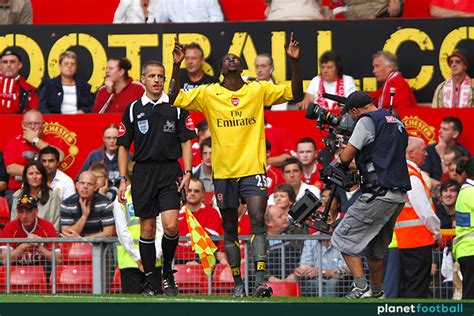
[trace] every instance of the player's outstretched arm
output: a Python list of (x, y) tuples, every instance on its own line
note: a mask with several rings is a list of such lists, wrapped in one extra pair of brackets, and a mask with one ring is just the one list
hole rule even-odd
[(300, 53), (301, 52), (299, 42), (295, 40), (293, 36), (293, 31), (290, 35), (290, 40), (289, 44), (285, 47), (287, 54), (291, 59), (292, 63), (292, 84), (293, 98), (296, 103), (302, 100), (304, 96), (303, 90), (303, 86), (301, 72), (299, 61)]
[(170, 84), (169, 93), (170, 103), (173, 104), (179, 92), (180, 86), (179, 77), (179, 73), (180, 67), (185, 55), (185, 46), (178, 42), (177, 38), (175, 38), (175, 43), (174, 48), (172, 53), (173, 57), (173, 67), (172, 78)]

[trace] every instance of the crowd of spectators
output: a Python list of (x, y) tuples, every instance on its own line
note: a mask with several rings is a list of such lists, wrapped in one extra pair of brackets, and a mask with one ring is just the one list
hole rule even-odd
[[(180, 23), (219, 22), (229, 20), (261, 20), (265, 19), (271, 21), (341, 19), (399, 18), (405, 16), (415, 17), (419, 16), (446, 17), (471, 17), (474, 13), (474, 6), (470, 0), (442, 0), (420, 1), (420, 5), (414, 0), (301, 0), (297, 1), (285, 0), (258, 0), (258, 3), (252, 3), (253, 7), (246, 10), (234, 7), (238, 4), (233, 0), (202, 0), (198, 1), (178, 0), (120, 0), (116, 8), (110, 8), (113, 18), (110, 22), (117, 23), (160, 23), (167, 22)], [(29, 0), (0, 0), (0, 24), (28, 24), (37, 23), (34, 19), (34, 9), (41, 9), (41, 3)], [(415, 10), (403, 10), (408, 6), (416, 8)]]

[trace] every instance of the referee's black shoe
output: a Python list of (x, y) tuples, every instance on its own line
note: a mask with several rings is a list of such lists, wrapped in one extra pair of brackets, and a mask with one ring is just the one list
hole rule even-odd
[(162, 282), (163, 293), (168, 296), (177, 296), (179, 291), (178, 286), (175, 280), (174, 275), (177, 271), (178, 270), (170, 270), (170, 271), (163, 275), (163, 284)]
[(152, 285), (147, 281), (145, 280), (142, 284), (143, 289), (142, 294), (142, 295), (147, 296), (152, 296), (160, 294), (156, 289), (153, 289)]

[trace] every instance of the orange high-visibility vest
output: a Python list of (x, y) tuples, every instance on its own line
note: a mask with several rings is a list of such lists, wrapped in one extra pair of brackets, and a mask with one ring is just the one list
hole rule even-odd
[[(404, 208), (397, 218), (394, 231), (398, 244), (398, 248), (402, 249), (407, 248), (415, 248), (433, 245), (435, 240), (431, 232), (421, 221), (411, 204), (408, 197), (404, 207)], [(431, 203), (431, 211), (435, 214), (431, 191), (423, 179), (421, 173), (417, 171), (413, 166), (408, 165), (409, 176), (415, 176), (419, 178), (423, 184), (426, 193)]]

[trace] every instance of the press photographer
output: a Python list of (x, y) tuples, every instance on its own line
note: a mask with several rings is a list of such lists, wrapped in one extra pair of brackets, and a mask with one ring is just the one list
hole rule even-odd
[[(406, 193), (410, 188), (410, 182), (405, 157), (405, 152), (408, 140), (408, 135), (402, 122), (384, 109), (379, 109), (372, 103), (368, 94), (358, 91), (351, 94), (347, 99), (341, 113), (348, 113), (356, 123), (347, 145), (339, 156), (339, 163), (337, 168), (344, 171), (354, 157), (361, 176), (361, 189), (363, 193), (350, 208), (334, 232), (331, 241), (333, 246), (341, 251), (346, 262), (354, 277), (353, 289), (347, 294), (345, 298), (363, 298), (368, 297), (379, 298), (384, 296), (381, 286), (383, 273), (383, 260), (392, 237), (395, 220), (402, 209), (406, 199)], [(371, 282), (369, 286), (364, 273), (361, 257), (365, 255), (369, 266)]]

